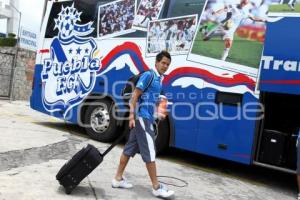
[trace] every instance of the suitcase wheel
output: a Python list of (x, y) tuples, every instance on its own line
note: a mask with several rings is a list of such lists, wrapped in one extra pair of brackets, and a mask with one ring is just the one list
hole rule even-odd
[(70, 194), (72, 194), (70, 193), (74, 190), (73, 189), (72, 187), (67, 187), (69, 188), (65, 188), (65, 193), (69, 195)]

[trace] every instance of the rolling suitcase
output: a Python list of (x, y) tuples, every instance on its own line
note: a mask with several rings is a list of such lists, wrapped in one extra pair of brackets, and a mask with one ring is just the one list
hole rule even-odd
[(78, 152), (66, 163), (63, 166), (59, 171), (56, 176), (56, 178), (59, 182), (65, 189), (66, 194), (70, 194), (79, 183), (86, 177), (102, 162), (105, 155), (110, 152), (111, 149), (118, 144), (125, 135), (126, 134), (122, 134), (122, 136), (117, 139), (103, 154), (100, 153), (97, 148), (90, 144), (83, 148)]

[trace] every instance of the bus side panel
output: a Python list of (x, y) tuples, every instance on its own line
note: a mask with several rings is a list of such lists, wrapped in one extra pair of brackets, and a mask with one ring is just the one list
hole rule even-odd
[[(170, 115), (172, 119), (174, 127), (175, 136), (174, 147), (175, 147), (195, 152), (197, 152), (197, 135), (199, 134), (198, 127), (198, 122), (197, 117), (195, 114), (195, 109), (197, 106), (198, 102), (203, 101), (202, 93), (198, 91), (200, 90), (193, 86), (187, 88), (183, 88), (179, 85), (177, 85), (175, 80), (175, 86), (171, 84), (166, 84), (164, 89), (167, 95), (169, 100), (172, 104), (170, 107)], [(203, 87), (203, 82), (200, 81), (199, 87)], [(182, 77), (177, 78), (180, 80)]]
[[(41, 80), (39, 79), (39, 75), (41, 72), (43, 66), (38, 64), (35, 65), (34, 76), (32, 89), (32, 93), (30, 99), (30, 104), (31, 108), (35, 110), (39, 110), (38, 108), (42, 106), (41, 103), (41, 96), (37, 94), (40, 94), (40, 87), (39, 83), (41, 83)], [(37, 104), (40, 102), (40, 105)]]
[[(252, 148), (255, 131), (255, 125), (256, 111), (247, 112), (247, 109), (257, 109), (257, 104), (258, 100), (250, 93), (245, 93), (243, 96), (242, 106), (216, 104), (214, 99), (206, 99), (210, 104), (203, 106), (199, 110), (199, 116), (204, 117), (198, 121), (199, 134), (197, 140), (197, 152), (221, 158), (246, 164), (250, 164), (252, 156)], [(214, 93), (217, 91), (213, 89), (205, 89), (209, 93)]]
[[(173, 107), (173, 111), (172, 116), (175, 120), (174, 126), (175, 128), (175, 147), (195, 152), (197, 151), (197, 137), (198, 133), (197, 124), (197, 120), (195, 116), (191, 116), (190, 113), (190, 108), (185, 105), (180, 105), (181, 103), (175, 106), (177, 107)], [(182, 119), (186, 118), (189, 120), (181, 120), (182, 117)]]
[(53, 117), (63, 118), (63, 117), (62, 113), (58, 112), (49, 112), (45, 109), (42, 101), (43, 95), (42, 96), (43, 90), (43, 85), (41, 80), (41, 76), (43, 65), (39, 64), (36, 64), (35, 68), (34, 77), (33, 89), (32, 94), (30, 98), (30, 105), (32, 109), (39, 111), (48, 115), (55, 116)]
[[(255, 132), (255, 118), (257, 111), (258, 98), (254, 93), (255, 83), (254, 79), (242, 74), (230, 73), (226, 71), (218, 69), (208, 69), (202, 65), (195, 67), (187, 63), (182, 67), (174, 69), (170, 74), (165, 77), (164, 82), (165, 91), (169, 94), (168, 98), (173, 104), (171, 107), (171, 113), (174, 129), (174, 147), (239, 162), (247, 164), (251, 164), (251, 158), (254, 134)], [(231, 102), (225, 102), (226, 98), (224, 98), (224, 105), (217, 104), (216, 97), (220, 93), (235, 97), (239, 97), (238, 100), (239, 106), (228, 104)], [(253, 109), (252, 113), (248, 111), (246, 116), (242, 114), (248, 109)], [(229, 74), (224, 76), (225, 72)]]

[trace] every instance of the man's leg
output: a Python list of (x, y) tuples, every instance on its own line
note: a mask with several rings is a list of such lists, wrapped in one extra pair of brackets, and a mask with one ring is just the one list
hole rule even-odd
[(169, 51), (170, 46), (169, 45), (169, 41), (171, 40), (166, 40), (165, 42), (166, 46), (165, 44), (166, 48), (165, 50)]
[(123, 152), (120, 158), (119, 164), (115, 178), (116, 180), (121, 181), (123, 176), (123, 174), (130, 158), (130, 157), (125, 155)]
[(123, 174), (128, 162), (130, 157), (122, 153), (121, 158), (120, 156), (120, 161), (117, 172), (115, 177), (112, 181), (112, 187), (115, 188), (124, 188), (128, 189), (133, 187), (133, 185), (131, 183), (127, 182), (127, 180), (123, 178)]
[(153, 189), (157, 189), (159, 187), (159, 183), (157, 178), (157, 174), (156, 165), (155, 161), (153, 162), (146, 163), (146, 166), (149, 176), (150, 177)]
[(222, 24), (217, 25), (215, 24), (211, 25), (209, 25), (211, 26), (206, 29), (209, 30), (205, 32), (203, 36), (203, 41), (207, 41), (211, 39), (212, 37), (216, 37), (221, 36), (222, 38), (225, 34), (224, 29), (222, 25)]
[(132, 157), (136, 154), (138, 150), (138, 146), (136, 138), (136, 128), (133, 128), (130, 132), (129, 138), (126, 144), (125, 144), (123, 152), (120, 158), (120, 159), (116, 175), (112, 181), (112, 187), (117, 188), (132, 188), (133, 186), (124, 179), (123, 174), (130, 158), (131, 157)]
[(229, 54), (230, 49), (232, 45), (232, 40), (231, 40), (227, 38), (224, 40), (224, 46), (225, 46), (222, 56), (221, 60), (224, 60), (225, 61)]
[(152, 183), (152, 188), (153, 188), (152, 192), (154, 196), (159, 197), (167, 198), (174, 195), (174, 191), (168, 190), (166, 186), (158, 182), (156, 168), (155, 158), (156, 156), (155, 147), (154, 136), (155, 138), (154, 128), (152, 124), (147, 120), (142, 118), (139, 118), (139, 123), (136, 124), (136, 127), (140, 127), (141, 132), (140, 133), (137, 137), (139, 148), (143, 160), (146, 164), (146, 167), (148, 171), (148, 173)]
[(221, 21), (222, 25), (223, 24), (230, 19), (231, 19), (232, 16), (232, 12), (227, 12), (226, 14), (226, 18)]
[(147, 170), (152, 183), (154, 189), (156, 189), (159, 185), (157, 178), (156, 168), (155, 159), (156, 155), (154, 138), (155, 134), (154, 132), (154, 128), (151, 122), (141, 117), (140, 116), (136, 122), (136, 129), (139, 130), (139, 134), (136, 134), (136, 137), (140, 152), (142, 158), (146, 165)]

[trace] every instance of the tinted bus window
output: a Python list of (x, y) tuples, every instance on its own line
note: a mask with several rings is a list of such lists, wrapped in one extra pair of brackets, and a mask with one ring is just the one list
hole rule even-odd
[(167, 17), (169, 18), (172, 17), (184, 16), (185, 15), (198, 14), (198, 21), (205, 3), (205, 0), (171, 0), (169, 9)]
[(45, 36), (45, 38), (51, 38), (58, 35), (58, 29), (54, 29), (55, 25), (55, 20), (60, 12), (62, 7), (71, 6), (72, 4), (72, 2), (56, 2), (58, 3), (53, 3), (52, 10), (51, 10), (47, 25)]
[(98, 10), (98, 6), (107, 3), (114, 1), (112, 0), (73, 0), (75, 1), (60, 2), (58, 2), (54, 3), (49, 17), (46, 31), (45, 38), (51, 38), (58, 35), (58, 31), (56, 28), (54, 31), (55, 23), (54, 19), (57, 18), (58, 14), (60, 13), (61, 9), (62, 6), (66, 7), (67, 6), (71, 6), (73, 2), (74, 2), (74, 6), (78, 11), (82, 13), (80, 17), (81, 21), (77, 23), (84, 24), (85, 24), (91, 21), (93, 21), (94, 22), (92, 27), (94, 28), (94, 31), (89, 35), (95, 37), (97, 36), (97, 26)]

